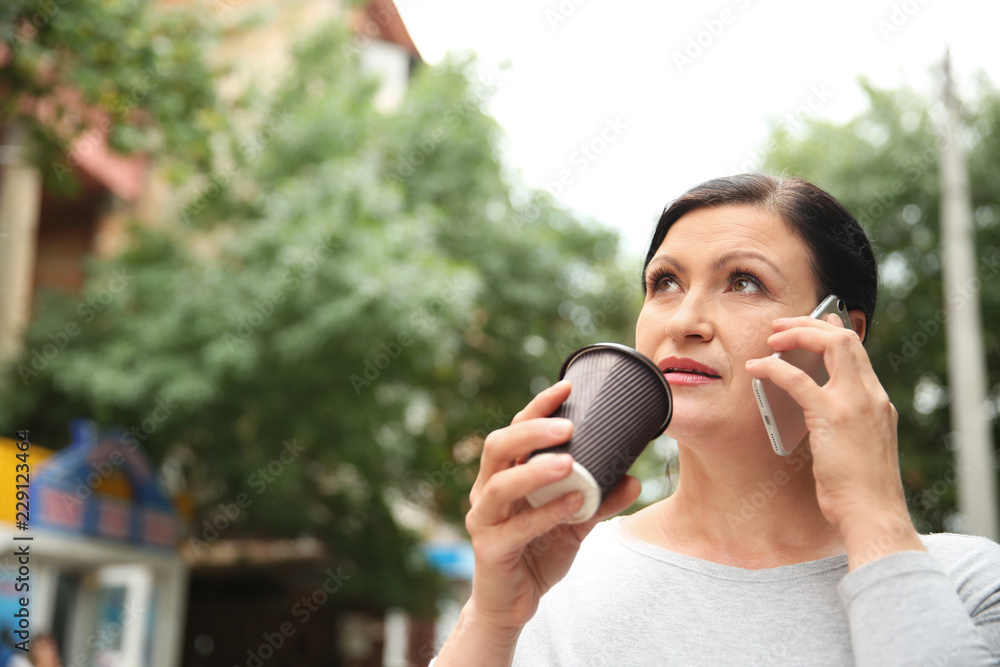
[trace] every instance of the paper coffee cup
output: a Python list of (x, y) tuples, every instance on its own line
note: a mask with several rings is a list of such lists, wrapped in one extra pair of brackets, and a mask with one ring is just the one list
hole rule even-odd
[(615, 487), (648, 444), (665, 430), (672, 416), (672, 396), (663, 372), (649, 359), (632, 348), (614, 343), (599, 343), (581, 348), (570, 354), (561, 367), (559, 377), (573, 382), (570, 397), (550, 416), (567, 418), (574, 423), (574, 434), (568, 442), (534, 452), (531, 457), (570, 453), (573, 458), (573, 469), (568, 477), (528, 494), (528, 500), (535, 508), (576, 489), (584, 494), (583, 506), (566, 522), (579, 523), (590, 519), (610, 492)]

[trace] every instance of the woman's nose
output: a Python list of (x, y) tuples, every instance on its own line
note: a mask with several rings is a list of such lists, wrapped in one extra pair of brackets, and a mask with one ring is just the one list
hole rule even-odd
[(707, 301), (689, 293), (683, 299), (675, 311), (669, 314), (666, 323), (666, 332), (668, 336), (678, 342), (695, 337), (706, 341), (711, 340), (714, 335), (714, 327), (711, 314), (711, 306)]

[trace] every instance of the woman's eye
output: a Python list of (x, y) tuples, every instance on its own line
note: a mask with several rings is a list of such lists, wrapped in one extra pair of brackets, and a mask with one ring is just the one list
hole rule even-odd
[(666, 292), (677, 291), (678, 286), (674, 278), (669, 276), (664, 276), (657, 280), (654, 287), (654, 291), (659, 292)]
[(760, 291), (759, 285), (751, 279), (746, 277), (738, 277), (733, 282), (733, 291), (738, 292), (753, 292)]

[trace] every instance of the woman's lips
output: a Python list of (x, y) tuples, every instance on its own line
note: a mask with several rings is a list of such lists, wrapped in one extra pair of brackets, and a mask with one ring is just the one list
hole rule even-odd
[(719, 374), (711, 367), (688, 358), (667, 357), (659, 362), (658, 367), (663, 371), (671, 386), (680, 385), (701, 385), (721, 380)]
[(673, 372), (665, 373), (668, 382), (671, 386), (686, 385), (700, 385), (718, 381), (722, 378), (712, 377), (690, 373), (678, 372)]

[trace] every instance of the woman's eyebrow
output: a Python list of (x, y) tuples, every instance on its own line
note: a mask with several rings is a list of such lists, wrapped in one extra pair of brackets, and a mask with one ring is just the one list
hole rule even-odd
[(744, 259), (753, 259), (766, 264), (779, 274), (783, 273), (777, 265), (772, 260), (762, 253), (750, 250), (738, 250), (724, 255), (717, 259), (713, 264), (713, 271), (719, 271), (732, 261)]
[[(712, 270), (717, 272), (721, 270), (729, 263), (735, 260), (753, 259), (766, 264), (779, 274), (783, 274), (779, 267), (769, 258), (762, 253), (750, 250), (738, 250), (726, 254), (715, 260), (712, 265)], [(686, 268), (683, 262), (664, 254), (654, 256), (647, 266), (647, 270), (657, 264), (668, 264), (676, 268), (679, 273), (686, 273)]]
[(667, 255), (655, 255), (650, 261), (647, 266), (647, 273), (654, 265), (663, 264), (669, 264), (681, 273), (685, 273), (685, 267), (683, 263), (674, 259)]

